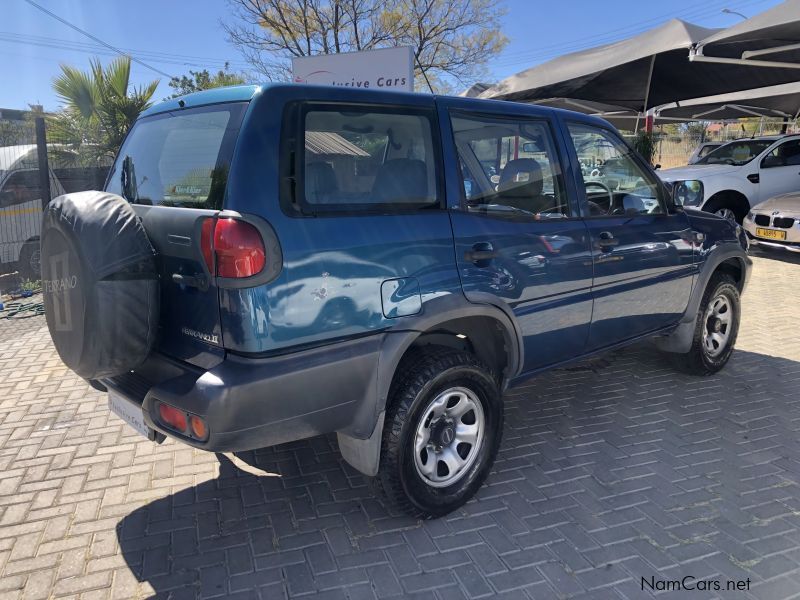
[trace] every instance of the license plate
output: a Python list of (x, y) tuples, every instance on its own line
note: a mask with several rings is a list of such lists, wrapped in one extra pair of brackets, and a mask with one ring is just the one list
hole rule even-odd
[(777, 230), (762, 228), (756, 228), (756, 236), (769, 239), (784, 240), (786, 239), (786, 232)]
[(153, 430), (147, 426), (144, 420), (141, 406), (133, 402), (128, 400), (110, 389), (109, 388), (108, 395), (109, 407), (111, 411), (123, 420), (140, 434), (149, 439), (153, 439)]

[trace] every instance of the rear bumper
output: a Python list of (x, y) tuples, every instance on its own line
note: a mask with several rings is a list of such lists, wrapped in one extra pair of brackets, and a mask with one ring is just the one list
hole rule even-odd
[[(252, 358), (230, 355), (216, 367), (206, 370), (157, 354), (152, 355), (145, 364), (134, 372), (116, 378), (102, 380), (101, 384), (142, 405), (145, 420), (152, 429), (195, 447), (215, 452), (251, 450), (341, 430), (355, 437), (369, 436), (377, 418), (376, 410), (378, 361), (383, 335), (376, 335), (285, 355), (267, 358)], [(202, 441), (177, 432), (159, 422), (156, 406), (159, 401), (204, 418), (208, 426), (208, 440)]]

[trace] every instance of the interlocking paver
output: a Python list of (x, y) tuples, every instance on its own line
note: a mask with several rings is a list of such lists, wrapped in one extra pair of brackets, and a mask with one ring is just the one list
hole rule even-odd
[(751, 581), (749, 592), (736, 592), (740, 598), (791, 598), (800, 591), (800, 337), (796, 331), (796, 301), (800, 294), (800, 262), (756, 256), (751, 285), (743, 299), (743, 320), (736, 354), (722, 374), (698, 379), (676, 374), (648, 342), (533, 379), (506, 394), (506, 433), (493, 474), (474, 500), (445, 519), (420, 522), (393, 514), (371, 495), (365, 479), (339, 459), (333, 435), (234, 456), (204, 453), (170, 441), (158, 447), (142, 439), (107, 412), (106, 399), (64, 368), (53, 351), (42, 317), (0, 321), (0, 596), (12, 598), (142, 598), (156, 595), (174, 598), (218, 597), (267, 599), (310, 594), (333, 598), (643, 598), (641, 578), (679, 579), (686, 575)]

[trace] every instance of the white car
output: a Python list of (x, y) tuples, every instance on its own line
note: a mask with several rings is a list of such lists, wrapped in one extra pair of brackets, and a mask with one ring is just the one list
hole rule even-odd
[(722, 146), (726, 142), (704, 142), (699, 144), (690, 157), (687, 164), (691, 165), (696, 163), (707, 155), (712, 151)]
[(774, 196), (800, 190), (800, 135), (768, 136), (732, 141), (714, 150), (692, 165), (657, 172), (664, 181), (672, 185), (675, 202), (704, 210), (741, 223), (752, 207)]
[(743, 225), (751, 244), (783, 249), (794, 252), (800, 252), (800, 192), (773, 197), (756, 206), (746, 215)]
[[(39, 280), (40, 272), (39, 258), (40, 254), (39, 244), (42, 216), (42, 202), (39, 184), (39, 177), (36, 145), (19, 145), (15, 146), (0, 147), (0, 272), (17, 269), (22, 279)], [(51, 193), (53, 197), (64, 193), (64, 188), (51, 169), (50, 174)]]

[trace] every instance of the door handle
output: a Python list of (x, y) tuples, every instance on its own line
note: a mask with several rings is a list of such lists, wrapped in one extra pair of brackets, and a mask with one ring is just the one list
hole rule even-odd
[(611, 232), (605, 231), (600, 233), (598, 237), (597, 244), (602, 252), (610, 252), (615, 247), (619, 245), (619, 240), (615, 238)]
[(466, 261), (475, 263), (478, 266), (488, 266), (489, 261), (490, 261), (497, 256), (497, 252), (490, 243), (478, 243), (473, 245), (471, 250), (465, 252), (464, 257)]

